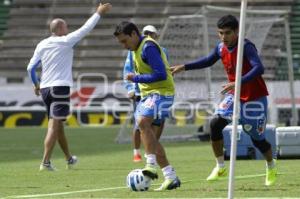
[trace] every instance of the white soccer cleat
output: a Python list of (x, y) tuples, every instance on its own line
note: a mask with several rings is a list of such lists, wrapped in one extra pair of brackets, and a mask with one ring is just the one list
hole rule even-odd
[(66, 169), (72, 169), (73, 168), (76, 163), (77, 165), (78, 160), (76, 156), (71, 156), (69, 160), (67, 162)]
[(52, 166), (54, 165), (51, 164), (51, 162), (47, 163), (41, 163), (40, 166), (39, 171), (56, 171), (56, 168)]

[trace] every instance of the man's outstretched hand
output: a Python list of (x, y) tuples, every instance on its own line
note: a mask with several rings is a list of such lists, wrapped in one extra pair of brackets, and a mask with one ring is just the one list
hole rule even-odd
[(222, 86), (222, 89), (220, 93), (224, 95), (225, 94), (229, 92), (230, 91), (234, 90), (235, 86), (235, 82), (230, 82)]
[(170, 68), (172, 75), (173, 75), (180, 72), (185, 70), (185, 66), (183, 65), (174, 65), (176, 66), (171, 66)]
[(125, 80), (127, 80), (132, 82), (134, 77), (135, 77), (135, 74), (133, 73), (129, 73), (125, 76)]
[(113, 6), (109, 3), (107, 3), (103, 4), (101, 2), (97, 8), (97, 13), (100, 15), (107, 13), (112, 7)]

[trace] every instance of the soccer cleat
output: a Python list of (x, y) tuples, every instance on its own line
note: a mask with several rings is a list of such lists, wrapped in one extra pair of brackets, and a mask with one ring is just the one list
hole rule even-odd
[(74, 166), (78, 161), (77, 157), (75, 156), (71, 156), (69, 160), (67, 162), (66, 169), (72, 169)]
[(52, 166), (51, 162), (47, 162), (49, 163), (41, 163), (40, 166), (39, 171), (56, 171), (55, 167)]
[(159, 191), (170, 190), (175, 189), (181, 186), (181, 182), (177, 176), (174, 180), (168, 179), (165, 180), (159, 188), (155, 189), (155, 191)]
[(271, 169), (267, 168), (266, 170), (266, 174), (265, 185), (267, 186), (271, 186), (275, 184), (277, 177), (277, 168), (275, 164), (274, 168)]
[(140, 154), (135, 154), (133, 158), (133, 162), (141, 162), (142, 160), (142, 158)]
[(206, 180), (209, 181), (214, 181), (220, 179), (221, 177), (225, 177), (227, 176), (227, 172), (226, 168), (220, 168), (216, 166), (211, 173), (207, 178)]
[(146, 167), (143, 169), (142, 170), (143, 175), (147, 176), (151, 178), (153, 180), (158, 178), (157, 170), (155, 166), (150, 164), (146, 164)]

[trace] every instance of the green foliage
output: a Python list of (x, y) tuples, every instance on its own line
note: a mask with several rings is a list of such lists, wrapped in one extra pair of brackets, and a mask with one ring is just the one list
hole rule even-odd
[(9, 7), (4, 5), (2, 1), (0, 1), (0, 38), (3, 34), (3, 33), (7, 28), (7, 22), (9, 15), (9, 9), (10, 9)]
[[(144, 163), (132, 163), (132, 145), (120, 145), (113, 142), (119, 128), (113, 127), (109, 128), (88, 128), (66, 129), (71, 150), (80, 160), (75, 170), (65, 170), (65, 160), (57, 144), (54, 152), (52, 161), (59, 171), (53, 172), (39, 172), (38, 170), (43, 151), (43, 140), (46, 129), (34, 128), (0, 129), (0, 136), (1, 140), (0, 151), (0, 198), (6, 198), (6, 196), (63, 193), (70, 193), (59, 195), (51, 195), (46, 198), (170, 198), (178, 198), (227, 197), (227, 179), (209, 184), (205, 179), (215, 164), (209, 143), (194, 142), (172, 143), (164, 143), (170, 162), (176, 169), (178, 175), (182, 181), (182, 187), (176, 190), (161, 192), (155, 192), (152, 188), (157, 188), (163, 179), (161, 171), (159, 180), (154, 181), (150, 191), (146, 192), (131, 192), (125, 186), (125, 178), (130, 170), (143, 167)], [(280, 174), (277, 185), (268, 188), (264, 186), (264, 176), (251, 177), (247, 175), (264, 174), (265, 170), (265, 162), (260, 160), (238, 160), (236, 164), (236, 175), (243, 179), (235, 180), (235, 197), (300, 197), (300, 175), (298, 171), (300, 160), (278, 160)], [(37, 197), (43, 199), (43, 195)], [(225, 163), (229, 167), (229, 162)]]

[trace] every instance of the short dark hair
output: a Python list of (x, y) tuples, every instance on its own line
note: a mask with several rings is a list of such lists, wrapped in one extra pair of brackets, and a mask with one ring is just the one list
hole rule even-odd
[(140, 33), (137, 27), (134, 23), (126, 21), (124, 21), (122, 22), (118, 25), (117, 26), (114, 33), (114, 36), (117, 36), (123, 33), (123, 34), (127, 35), (131, 35), (134, 30), (139, 36), (140, 34)]
[(233, 30), (234, 30), (238, 29), (239, 25), (239, 23), (235, 16), (231, 15), (226, 15), (222, 17), (218, 20), (217, 25), (217, 27), (221, 29), (225, 28), (229, 28)]

